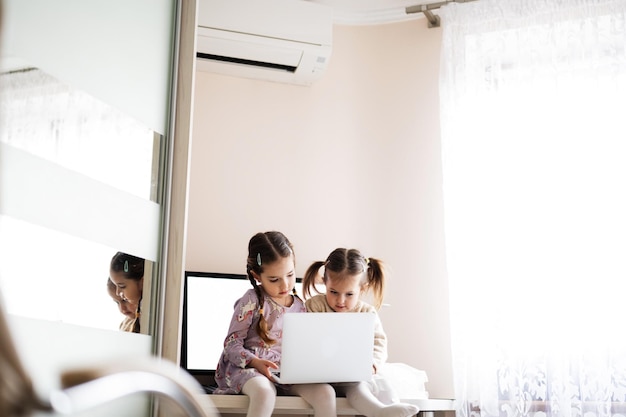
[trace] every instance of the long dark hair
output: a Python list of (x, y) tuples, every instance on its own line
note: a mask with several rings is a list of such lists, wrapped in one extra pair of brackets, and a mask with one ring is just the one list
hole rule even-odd
[[(143, 258), (138, 257), (122, 252), (117, 252), (112, 258), (110, 264), (110, 272), (121, 273), (124, 278), (139, 281), (143, 278), (144, 274), (145, 262)], [(137, 305), (137, 309), (135, 313), (136, 317), (133, 324), (132, 333), (140, 333), (141, 300), (140, 299)]]
[(121, 252), (117, 252), (110, 261), (110, 268), (111, 272), (121, 273), (125, 278), (138, 281), (142, 279), (144, 274), (145, 259)]
[[(248, 278), (254, 289), (259, 300), (259, 310), (264, 304), (264, 294), (251, 272), (253, 272), (259, 276), (263, 273), (264, 266), (272, 263), (282, 258), (293, 256), (293, 260), (295, 265), (295, 255), (293, 250), (293, 246), (286, 236), (280, 232), (276, 231), (269, 231), (255, 234), (250, 240), (248, 247), (248, 253), (246, 269)], [(269, 327), (267, 322), (264, 317), (262, 310), (256, 329), (263, 342), (271, 345), (277, 342), (269, 337)]]

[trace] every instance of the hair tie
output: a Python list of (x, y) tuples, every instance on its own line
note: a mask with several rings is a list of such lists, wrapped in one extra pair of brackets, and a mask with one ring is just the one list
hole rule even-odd
[(124, 263), (124, 272), (127, 273), (129, 272), (129, 268), (128, 261), (127, 259)]
[(261, 257), (260, 253), (257, 253), (257, 258), (256, 258), (258, 266), (261, 266), (262, 264)]
[(367, 265), (370, 265), (370, 259), (366, 257), (367, 258), (364, 258), (365, 261)]
[(263, 316), (264, 312), (263, 308), (260, 308), (259, 311), (259, 315)]

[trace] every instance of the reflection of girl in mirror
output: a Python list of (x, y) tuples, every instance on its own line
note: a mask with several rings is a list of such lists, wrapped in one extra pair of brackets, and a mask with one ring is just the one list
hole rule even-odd
[(110, 264), (110, 279), (116, 287), (116, 293), (122, 300), (126, 301), (135, 306), (136, 306), (134, 324), (132, 331), (139, 332), (139, 323), (143, 285), (144, 265), (146, 260), (121, 252), (117, 252), (113, 257)]
[[(352, 312), (376, 314), (376, 321), (374, 339), (373, 374), (378, 374), (387, 359), (387, 338), (377, 313), (383, 301), (386, 274), (383, 262), (374, 258), (366, 258), (356, 249), (337, 248), (327, 257), (326, 261), (318, 261), (311, 264), (305, 273), (303, 280), (303, 294), (306, 299), (305, 304), (308, 312)], [(367, 417), (409, 417), (417, 414), (419, 410), (415, 405), (395, 401), (393, 393), (385, 401), (392, 404), (384, 403), (374, 395), (372, 389), (367, 382), (333, 384), (339, 393), (343, 393), (352, 407)], [(360, 296), (372, 290), (375, 305), (371, 305), (361, 300)], [(311, 296), (313, 291), (318, 292), (315, 284), (320, 282), (320, 277), (326, 289), (326, 293)], [(375, 384), (385, 387), (387, 392), (390, 388), (384, 379), (378, 375), (373, 380)]]
[(119, 310), (125, 317), (118, 328), (123, 331), (134, 332), (139, 332), (139, 323), (136, 319), (136, 313), (138, 309), (137, 305), (132, 303), (128, 300), (121, 297), (117, 294), (117, 287), (109, 277), (107, 280), (107, 290), (109, 295), (117, 305)]

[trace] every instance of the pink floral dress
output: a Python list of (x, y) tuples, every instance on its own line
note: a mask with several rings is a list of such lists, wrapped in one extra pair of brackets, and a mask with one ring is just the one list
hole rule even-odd
[(215, 380), (217, 384), (216, 394), (239, 394), (245, 382), (253, 377), (262, 375), (255, 369), (247, 366), (254, 357), (269, 360), (280, 366), (283, 317), (285, 313), (298, 313), (306, 311), (304, 304), (299, 297), (294, 296), (294, 301), (290, 307), (281, 306), (265, 294), (263, 307), (265, 319), (269, 325), (269, 337), (277, 341), (274, 345), (268, 345), (261, 339), (256, 330), (256, 325), (260, 318), (258, 305), (259, 301), (254, 289), (250, 289), (235, 303), (234, 310), (227, 336), (224, 342), (224, 349), (216, 369)]

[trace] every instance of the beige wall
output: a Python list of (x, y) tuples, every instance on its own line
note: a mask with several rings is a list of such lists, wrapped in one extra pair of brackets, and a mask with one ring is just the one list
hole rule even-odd
[(247, 242), (255, 232), (275, 229), (284, 232), (295, 245), (299, 277), (313, 260), (323, 260), (334, 247), (358, 247), (366, 256), (383, 258), (392, 268), (392, 275), (381, 317), (389, 338), (390, 362), (405, 362), (429, 373), (428, 389), (432, 398), (453, 397), (449, 327), (448, 296), (443, 237), (438, 82), (441, 29), (428, 29), (425, 19), (407, 22), (374, 26), (335, 26), (330, 66), (323, 79), (309, 88), (198, 72), (196, 80), (186, 269), (195, 271), (244, 273)]

